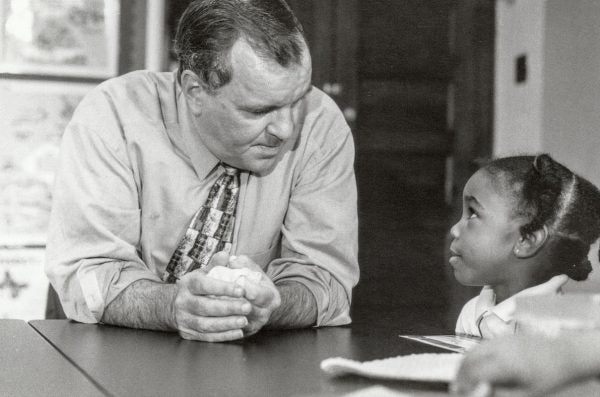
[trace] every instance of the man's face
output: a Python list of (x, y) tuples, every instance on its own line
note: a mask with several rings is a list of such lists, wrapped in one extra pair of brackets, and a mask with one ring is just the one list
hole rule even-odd
[(463, 192), (463, 213), (461, 218), (452, 228), (450, 232), (452, 238), (450, 263), (454, 270), (455, 277), (461, 284), (473, 286), (492, 285), (503, 285), (510, 273), (508, 267), (514, 262), (513, 249), (520, 236), (519, 229), (522, 222), (514, 216), (514, 209), (515, 201), (513, 197), (501, 189), (500, 184), (493, 184), (489, 173), (481, 169), (468, 180)]
[(261, 174), (271, 171), (282, 156), (294, 143), (298, 130), (296, 126), (298, 119), (297, 105), (311, 88), (311, 62), (308, 49), (304, 47), (301, 65), (294, 64), (282, 67), (273, 60), (261, 59), (244, 39), (240, 39), (233, 46), (231, 52), (232, 76), (231, 82), (211, 93), (203, 90), (197, 95), (199, 110), (195, 117), (196, 125), (206, 146), (220, 160), (237, 168)]

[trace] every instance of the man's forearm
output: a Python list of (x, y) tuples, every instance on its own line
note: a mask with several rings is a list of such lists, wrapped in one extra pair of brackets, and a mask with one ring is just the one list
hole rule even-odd
[(173, 304), (177, 291), (175, 284), (164, 284), (148, 280), (140, 280), (133, 283), (120, 293), (106, 308), (101, 321), (108, 324), (134, 328), (140, 328), (158, 330), (176, 330), (175, 326)]
[(317, 305), (313, 295), (303, 284), (292, 281), (284, 281), (276, 285), (281, 297), (281, 304), (272, 314), (267, 324), (267, 328), (299, 328), (312, 326), (316, 324), (317, 318)]
[[(175, 284), (163, 284), (148, 280), (139, 280), (128, 287), (106, 307), (102, 319), (103, 323), (127, 327), (170, 331), (176, 329), (173, 308), (173, 304), (177, 291)], [(301, 328), (315, 325), (317, 320), (317, 306), (314, 296), (303, 284), (292, 281), (285, 281), (277, 285), (281, 298), (281, 304), (272, 314), (267, 324), (267, 328)]]

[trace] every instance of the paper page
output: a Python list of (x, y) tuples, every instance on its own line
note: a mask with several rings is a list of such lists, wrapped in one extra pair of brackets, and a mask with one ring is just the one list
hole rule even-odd
[(345, 394), (344, 397), (410, 397), (413, 395), (395, 390), (379, 385), (378, 385), (365, 388)]
[(459, 353), (464, 353), (476, 346), (481, 342), (481, 338), (464, 335), (400, 335), (400, 337), (416, 341)]
[(427, 353), (425, 354), (414, 354), (370, 361), (361, 362), (339, 357), (326, 359), (321, 362), (321, 369), (330, 374), (335, 375), (354, 374), (372, 378), (418, 381), (441, 382), (451, 382), (454, 378), (458, 369), (463, 356), (455, 353)]

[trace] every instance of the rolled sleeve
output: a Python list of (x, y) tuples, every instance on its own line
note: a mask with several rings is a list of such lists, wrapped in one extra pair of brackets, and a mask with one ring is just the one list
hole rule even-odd
[[(158, 276), (148, 268), (139, 256), (140, 224), (140, 212), (137, 186), (118, 122), (114, 120), (102, 95), (87, 96), (77, 110), (63, 137), (61, 149), (61, 160), (56, 176), (46, 256), (46, 273), (59, 296), (65, 312), (69, 318), (82, 322), (92, 323), (100, 321), (106, 306), (130, 284), (141, 279), (159, 280)], [(102, 131), (96, 131), (87, 126), (102, 126)]]
[(282, 260), (277, 260), (271, 264), (267, 273), (276, 285), (282, 281), (291, 281), (300, 283), (308, 289), (314, 297), (317, 305), (317, 319), (316, 326), (334, 326), (347, 324), (351, 322), (349, 313), (351, 298), (347, 293), (344, 287), (327, 271), (317, 266), (312, 265), (307, 262), (286, 262)]
[(296, 181), (290, 200), (282, 230), (281, 258), (274, 261), (269, 265), (268, 272), (276, 283), (281, 280), (292, 280), (303, 284), (315, 297), (318, 311), (317, 326), (330, 326), (350, 323), (350, 308), (352, 296), (352, 289), (358, 281), (359, 275), (358, 258), (358, 237), (357, 196), (354, 169), (354, 147), (352, 134), (340, 114), (331, 124), (320, 128), (326, 131), (324, 141), (316, 138), (311, 139), (310, 155)]

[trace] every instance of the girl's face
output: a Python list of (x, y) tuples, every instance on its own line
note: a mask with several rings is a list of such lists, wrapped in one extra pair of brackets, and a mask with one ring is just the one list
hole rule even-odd
[(516, 204), (515, 200), (511, 194), (503, 190), (503, 183), (493, 184), (492, 176), (486, 170), (479, 170), (468, 181), (463, 192), (463, 211), (461, 219), (452, 227), (450, 232), (452, 239), (450, 250), (451, 257), (449, 261), (454, 270), (455, 277), (462, 285), (477, 286), (490, 285), (494, 286), (507, 284), (511, 273), (509, 269), (514, 260), (513, 250), (520, 237), (519, 229), (521, 225), (520, 220), (512, 215)]

